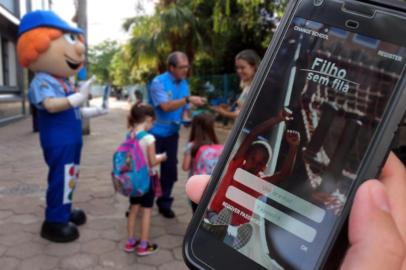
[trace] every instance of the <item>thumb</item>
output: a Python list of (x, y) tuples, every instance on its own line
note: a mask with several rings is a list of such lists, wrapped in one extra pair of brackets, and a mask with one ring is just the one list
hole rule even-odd
[(92, 77), (83, 83), (80, 87), (79, 91), (82, 92), (89, 92), (90, 90), (91, 85), (95, 82), (95, 76), (92, 76)]
[(350, 249), (348, 250), (341, 268), (346, 270), (351, 269), (360, 269), (377, 270), (384, 269), (389, 270), (401, 269), (404, 258), (405, 250), (404, 244), (391, 213), (388, 195), (383, 184), (376, 180), (370, 180), (361, 185), (355, 197), (349, 221), (349, 233)]

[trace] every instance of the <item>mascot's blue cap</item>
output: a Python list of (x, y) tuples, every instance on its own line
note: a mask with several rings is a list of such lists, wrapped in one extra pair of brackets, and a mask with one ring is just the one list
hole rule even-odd
[(30, 12), (25, 15), (24, 16), (21, 21), (18, 34), (19, 36), (28, 31), (36, 28), (43, 27), (47, 27), (59, 29), (65, 32), (77, 33), (78, 34), (83, 34), (83, 31), (70, 25), (56, 14), (54, 12), (46, 10), (38, 10), (36, 11)]

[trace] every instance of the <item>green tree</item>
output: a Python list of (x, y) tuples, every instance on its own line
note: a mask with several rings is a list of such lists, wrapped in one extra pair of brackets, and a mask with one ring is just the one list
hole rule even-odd
[(234, 57), (241, 50), (250, 48), (263, 55), (273, 35), (278, 19), (286, 6), (286, 0), (275, 1), (255, 0), (192, 0), (192, 9), (199, 22), (203, 22), (204, 18), (209, 18), (204, 21), (206, 29), (210, 30), (210, 38), (207, 39), (209, 43), (209, 54), (202, 57), (197, 57), (197, 60), (203, 59), (202, 64), (204, 69), (197, 68), (197, 73), (208, 72), (207, 65), (211, 61), (211, 67), (209, 70), (213, 73), (230, 73), (234, 72)]
[[(273, 1), (257, 0), (158, 0), (154, 15), (139, 16), (143, 0), (139, 0), (134, 12), (135, 16), (127, 19), (123, 25), (124, 29), (130, 33), (130, 40), (118, 50), (114, 51), (109, 56), (105, 43), (96, 48), (98, 61), (99, 69), (112, 69), (108, 71), (97, 71), (101, 78), (113, 78), (115, 83), (119, 84), (148, 81), (152, 76), (166, 70), (166, 57), (171, 51), (180, 50), (186, 52), (193, 64), (193, 75), (206, 75), (211, 74), (234, 73), (234, 57), (241, 50), (250, 48), (256, 50), (260, 55), (264, 53), (272, 37), (277, 20), (286, 5), (286, 0)], [(106, 56), (110, 57), (108, 61), (100, 60)], [(112, 65), (104, 64), (111, 61)]]
[(106, 40), (100, 44), (93, 46), (89, 48), (89, 60), (90, 72), (96, 76), (99, 81), (104, 82), (108, 82), (112, 80), (111, 70), (110, 65), (114, 56), (120, 49), (120, 45), (116, 41)]
[(123, 86), (126, 85), (131, 84), (133, 81), (131, 77), (131, 65), (129, 64), (130, 58), (127, 51), (125, 46), (122, 46), (119, 51), (117, 51), (114, 55), (111, 60), (111, 62), (108, 67), (110, 71), (110, 78), (113, 85)]
[(166, 69), (166, 58), (169, 53), (176, 50), (184, 51), (192, 61), (198, 49), (204, 47), (203, 43), (205, 31), (197, 20), (189, 6), (186, 1), (167, 0), (158, 2), (154, 16), (146, 16), (130, 18), (124, 23), (124, 28), (131, 31), (132, 36), (129, 42), (131, 52), (134, 58), (133, 62), (137, 65), (146, 61), (154, 62), (158, 71), (161, 72)]

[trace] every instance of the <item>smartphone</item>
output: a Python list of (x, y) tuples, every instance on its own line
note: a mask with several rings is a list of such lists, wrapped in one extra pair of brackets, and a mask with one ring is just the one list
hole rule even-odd
[(103, 93), (102, 104), (102, 108), (106, 109), (107, 108), (109, 107), (109, 98), (111, 90), (111, 87), (108, 85), (107, 84), (104, 88)]
[(347, 219), (356, 190), (364, 180), (377, 177), (389, 151), (391, 142), (404, 114), (406, 106), (405, 78), (406, 40), (406, 10), (405, 5), (387, 1), (297, 0), (291, 1), (255, 77), (248, 99), (230, 135), (197, 211), (188, 228), (184, 241), (184, 257), (189, 267), (196, 269), (320, 269), (326, 266), (329, 256)]

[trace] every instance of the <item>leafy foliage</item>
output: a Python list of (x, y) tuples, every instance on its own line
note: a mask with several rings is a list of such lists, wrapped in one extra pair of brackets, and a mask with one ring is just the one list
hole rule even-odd
[(110, 68), (110, 64), (114, 56), (121, 49), (116, 41), (107, 40), (99, 44), (90, 48), (88, 53), (90, 68), (90, 72), (96, 76), (98, 80), (104, 82), (108, 82), (112, 80), (112, 69)]
[[(166, 58), (169, 53), (176, 50), (184, 51), (193, 64), (192, 74), (196, 76), (215, 74), (234, 73), (234, 57), (240, 51), (248, 48), (256, 50), (260, 55), (264, 53), (271, 39), (275, 28), (286, 4), (287, 0), (158, 0), (156, 5), (154, 14), (130, 17), (124, 23), (122, 27), (132, 35), (126, 44), (119, 46), (108, 41), (93, 48), (90, 53), (93, 70), (100, 80), (113, 80), (115, 84), (121, 85), (137, 82), (147, 82), (155, 75), (166, 70)], [(142, 9), (142, 0), (139, 0), (134, 11), (135, 15)]]

